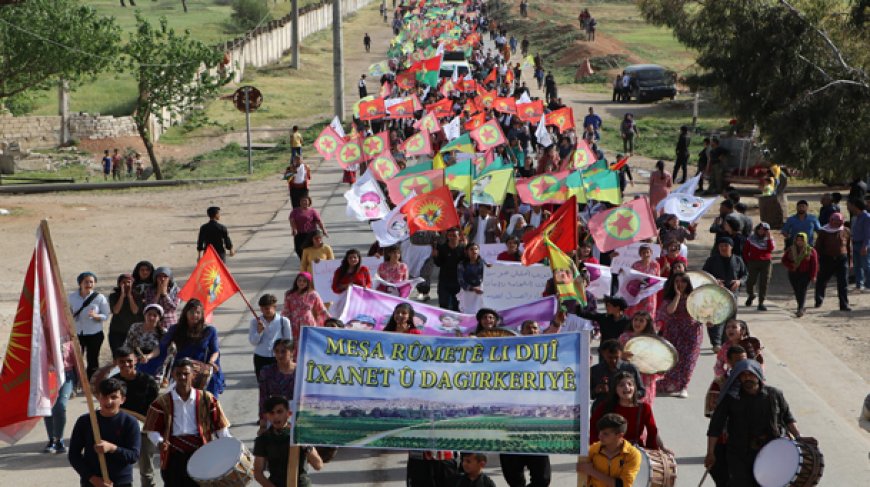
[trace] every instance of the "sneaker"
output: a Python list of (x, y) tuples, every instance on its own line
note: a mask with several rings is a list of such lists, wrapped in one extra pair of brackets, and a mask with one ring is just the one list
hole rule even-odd
[(43, 453), (56, 453), (55, 441), (51, 439), (43, 450)]
[(676, 392), (675, 397), (684, 398), (688, 398), (688, 391), (685, 389), (681, 389), (677, 394)]
[(67, 452), (67, 448), (65, 445), (63, 439), (59, 440), (55, 443), (55, 453), (60, 454), (66, 454)]
[(760, 303), (759, 304), (757, 307), (757, 310), (763, 312), (768, 310), (766, 306), (764, 304)]
[(744, 305), (748, 307), (752, 306), (753, 303), (755, 298), (754, 296), (749, 296), (746, 301)]

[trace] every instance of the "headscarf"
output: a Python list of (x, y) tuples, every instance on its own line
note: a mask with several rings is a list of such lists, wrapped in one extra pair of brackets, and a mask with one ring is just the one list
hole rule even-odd
[(844, 229), (844, 222), (842, 214), (838, 212), (834, 212), (836, 213), (832, 213), (827, 224), (822, 227), (821, 230), (827, 232), (832, 233), (836, 233)]
[(511, 216), (506, 232), (507, 235), (512, 235), (518, 224), (519, 220), (523, 218), (522, 214), (517, 213)]
[(727, 395), (737, 399), (741, 388), (739, 377), (743, 372), (748, 371), (757, 376), (762, 386), (765, 382), (762, 365), (754, 360), (748, 359), (737, 362), (728, 377), (717, 400), (717, 406)]
[(768, 243), (769, 235), (764, 237), (758, 235), (758, 229), (763, 228), (769, 232), (770, 228), (769, 224), (765, 222), (760, 222), (755, 228), (749, 237), (748, 242), (754, 247), (761, 250), (768, 250)]
[[(793, 242), (790, 250), (790, 254), (795, 267), (796, 269), (802, 262), (802, 261), (810, 255), (812, 248), (810, 247), (807, 235), (805, 232), (799, 232), (795, 237), (795, 242)], [(802, 237), (805, 243), (803, 251), (799, 252), (796, 243), (797, 237)]]

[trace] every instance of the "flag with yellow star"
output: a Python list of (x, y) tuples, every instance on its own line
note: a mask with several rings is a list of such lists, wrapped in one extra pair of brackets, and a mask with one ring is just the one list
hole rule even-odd
[(494, 119), (484, 123), (470, 132), (470, 136), (477, 144), (479, 150), (483, 151), (506, 143), (506, 139), (502, 130), (497, 121)]
[(568, 189), (566, 185), (566, 178), (570, 175), (569, 171), (562, 171), (557, 173), (543, 174), (530, 178), (524, 178), (517, 180), (516, 184), (517, 192), (522, 202), (535, 206), (549, 203), (556, 204), (564, 203), (569, 197)]
[(410, 236), (419, 231), (443, 231), (459, 225), (459, 218), (448, 187), (444, 186), (429, 193), (419, 195), (413, 198), (403, 206), (401, 211), (406, 215)]
[(647, 239), (657, 237), (657, 231), (651, 207), (648, 199), (644, 196), (633, 200), (615, 208), (598, 213), (591, 218), (588, 225), (594, 241), (601, 252), (605, 252)]
[(240, 291), (239, 286), (211, 245), (210, 244), (178, 295), (181, 300), (188, 301), (195, 298), (200, 300), (203, 304), (203, 313), (206, 317), (218, 306), (235, 294)]

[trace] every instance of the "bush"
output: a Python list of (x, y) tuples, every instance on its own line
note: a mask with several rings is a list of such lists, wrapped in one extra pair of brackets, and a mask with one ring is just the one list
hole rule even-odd
[(9, 111), (13, 116), (20, 116), (28, 114), (35, 108), (36, 104), (35, 98), (29, 93), (26, 91), (11, 96), (1, 101), (0, 101)]
[(270, 10), (266, 0), (233, 0), (232, 7), (234, 13), (233, 20), (236, 26), (245, 31), (252, 29), (271, 20)]

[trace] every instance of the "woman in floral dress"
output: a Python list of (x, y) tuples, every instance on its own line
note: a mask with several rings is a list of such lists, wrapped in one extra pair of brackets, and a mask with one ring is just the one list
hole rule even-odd
[[(639, 256), (642, 258), (632, 264), (632, 269), (649, 275), (660, 276), (660, 265), (653, 257), (652, 248), (648, 245), (642, 245), (639, 249)], [(629, 307), (626, 311), (627, 316), (632, 316), (641, 311), (645, 311), (652, 316), (656, 316), (656, 308), (657, 300), (655, 295), (645, 298), (636, 304)]]
[(318, 293), (314, 290), (312, 276), (307, 272), (300, 272), (294, 281), (293, 287), (285, 293), (285, 298), (282, 315), (290, 320), (294, 343), (298, 344), (301, 327), (306, 326), (322, 326), (328, 315), (327, 311)]
[(161, 323), (163, 316), (163, 308), (157, 304), (150, 304), (144, 308), (144, 321), (133, 324), (127, 334), (125, 345), (134, 351), (138, 357), (137, 370), (157, 378), (161, 378), (163, 369), (162, 362), (158, 360), (160, 353), (160, 343), (164, 333)]
[(683, 398), (688, 397), (687, 388), (700, 355), (701, 346), (703, 341), (704, 327), (689, 315), (686, 306), (687, 297), (693, 290), (690, 280), (685, 273), (674, 273), (665, 287), (662, 304), (658, 313), (658, 321), (664, 323), (662, 337), (672, 343), (676, 349), (678, 354), (677, 364), (665, 374), (661, 384), (664, 391)]
[[(397, 283), (408, 280), (409, 274), (407, 265), (401, 261), (401, 252), (399, 246), (392, 246), (384, 249), (384, 262), (379, 265), (377, 271), (377, 276), (389, 283)], [(386, 285), (382, 283), (377, 286), (376, 290), (404, 297), (410, 294), (411, 286), (407, 286), (406, 293), (399, 287)]]

